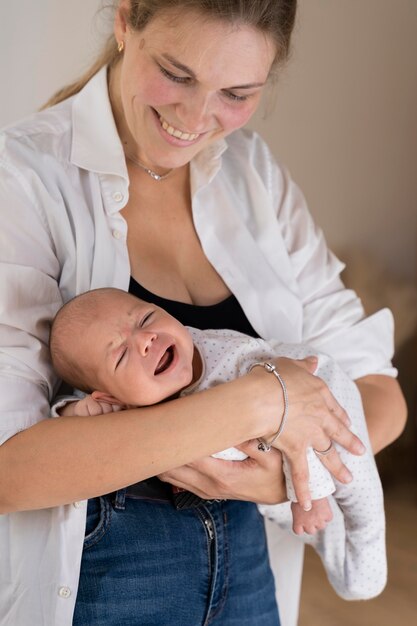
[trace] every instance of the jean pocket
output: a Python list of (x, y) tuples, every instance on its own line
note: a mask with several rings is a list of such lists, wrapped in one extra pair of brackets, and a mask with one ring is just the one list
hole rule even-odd
[(97, 498), (93, 498), (88, 501), (87, 513), (86, 530), (83, 548), (85, 550), (97, 544), (107, 532), (110, 526), (112, 510), (111, 504), (106, 497), (98, 497)]

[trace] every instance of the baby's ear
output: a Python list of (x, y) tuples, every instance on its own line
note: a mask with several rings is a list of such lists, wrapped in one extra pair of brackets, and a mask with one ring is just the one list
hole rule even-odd
[(113, 405), (123, 405), (123, 403), (119, 400), (113, 396), (105, 392), (101, 392), (101, 391), (96, 390), (91, 393), (91, 396), (94, 400), (104, 402)]

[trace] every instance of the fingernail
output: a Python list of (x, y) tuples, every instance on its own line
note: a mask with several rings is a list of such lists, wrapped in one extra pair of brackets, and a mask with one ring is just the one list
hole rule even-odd
[(347, 470), (345, 470), (342, 475), (343, 482), (345, 483), (349, 483), (352, 481), (353, 477), (351, 473)]
[(355, 446), (355, 451), (359, 454), (363, 454), (366, 450), (365, 446), (361, 443), (357, 442)]
[(318, 357), (313, 355), (310, 355), (306, 357), (306, 361), (307, 360), (311, 362), (316, 362), (318, 361)]
[(307, 512), (311, 510), (312, 509), (312, 505), (311, 501), (306, 501), (303, 505), (303, 510)]

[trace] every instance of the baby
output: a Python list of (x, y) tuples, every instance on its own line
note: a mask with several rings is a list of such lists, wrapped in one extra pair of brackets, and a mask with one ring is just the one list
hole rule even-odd
[[(162, 309), (120, 290), (107, 288), (94, 290), (78, 296), (62, 307), (53, 323), (50, 344), (53, 363), (60, 376), (68, 383), (86, 393), (85, 397), (65, 407), (65, 415), (94, 415), (130, 407), (151, 405), (172, 397), (193, 393), (233, 379), (246, 373), (254, 363), (281, 356), (298, 359), (308, 356), (313, 351), (304, 345), (286, 345), (254, 338), (229, 330), (202, 331), (184, 326)], [(284, 455), (284, 467), (289, 503), (278, 505), (259, 505), (260, 512), (290, 532), (292, 528), (296, 534), (309, 533), (302, 538), (314, 547), (321, 557), (329, 579), (338, 594), (347, 599), (366, 599), (381, 593), (386, 581), (385, 526), (382, 490), (369, 442), (359, 393), (355, 385), (329, 357), (320, 354), (316, 372), (328, 385), (336, 399), (347, 410), (353, 429), (368, 449), (364, 455), (356, 457), (337, 446), (340, 457), (354, 475), (354, 481), (347, 485), (335, 483), (312, 449), (308, 451), (311, 490), (313, 505), (310, 511), (303, 510), (296, 500), (288, 465)], [(234, 460), (247, 458), (241, 451), (232, 448), (213, 456)]]

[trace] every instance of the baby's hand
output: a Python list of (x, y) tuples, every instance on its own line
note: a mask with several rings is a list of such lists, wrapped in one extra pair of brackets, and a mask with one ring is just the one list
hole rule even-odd
[(332, 520), (333, 516), (327, 497), (321, 499), (313, 500), (311, 510), (305, 511), (298, 502), (292, 502), (291, 507), (293, 518), (293, 530), (295, 534), (300, 535), (304, 533), (311, 534), (315, 534), (318, 530), (322, 530)]
[(86, 395), (83, 399), (76, 402), (70, 402), (58, 411), (61, 416), (95, 416), (119, 411), (128, 408), (124, 405), (118, 404), (109, 401), (94, 399), (94, 393)]

